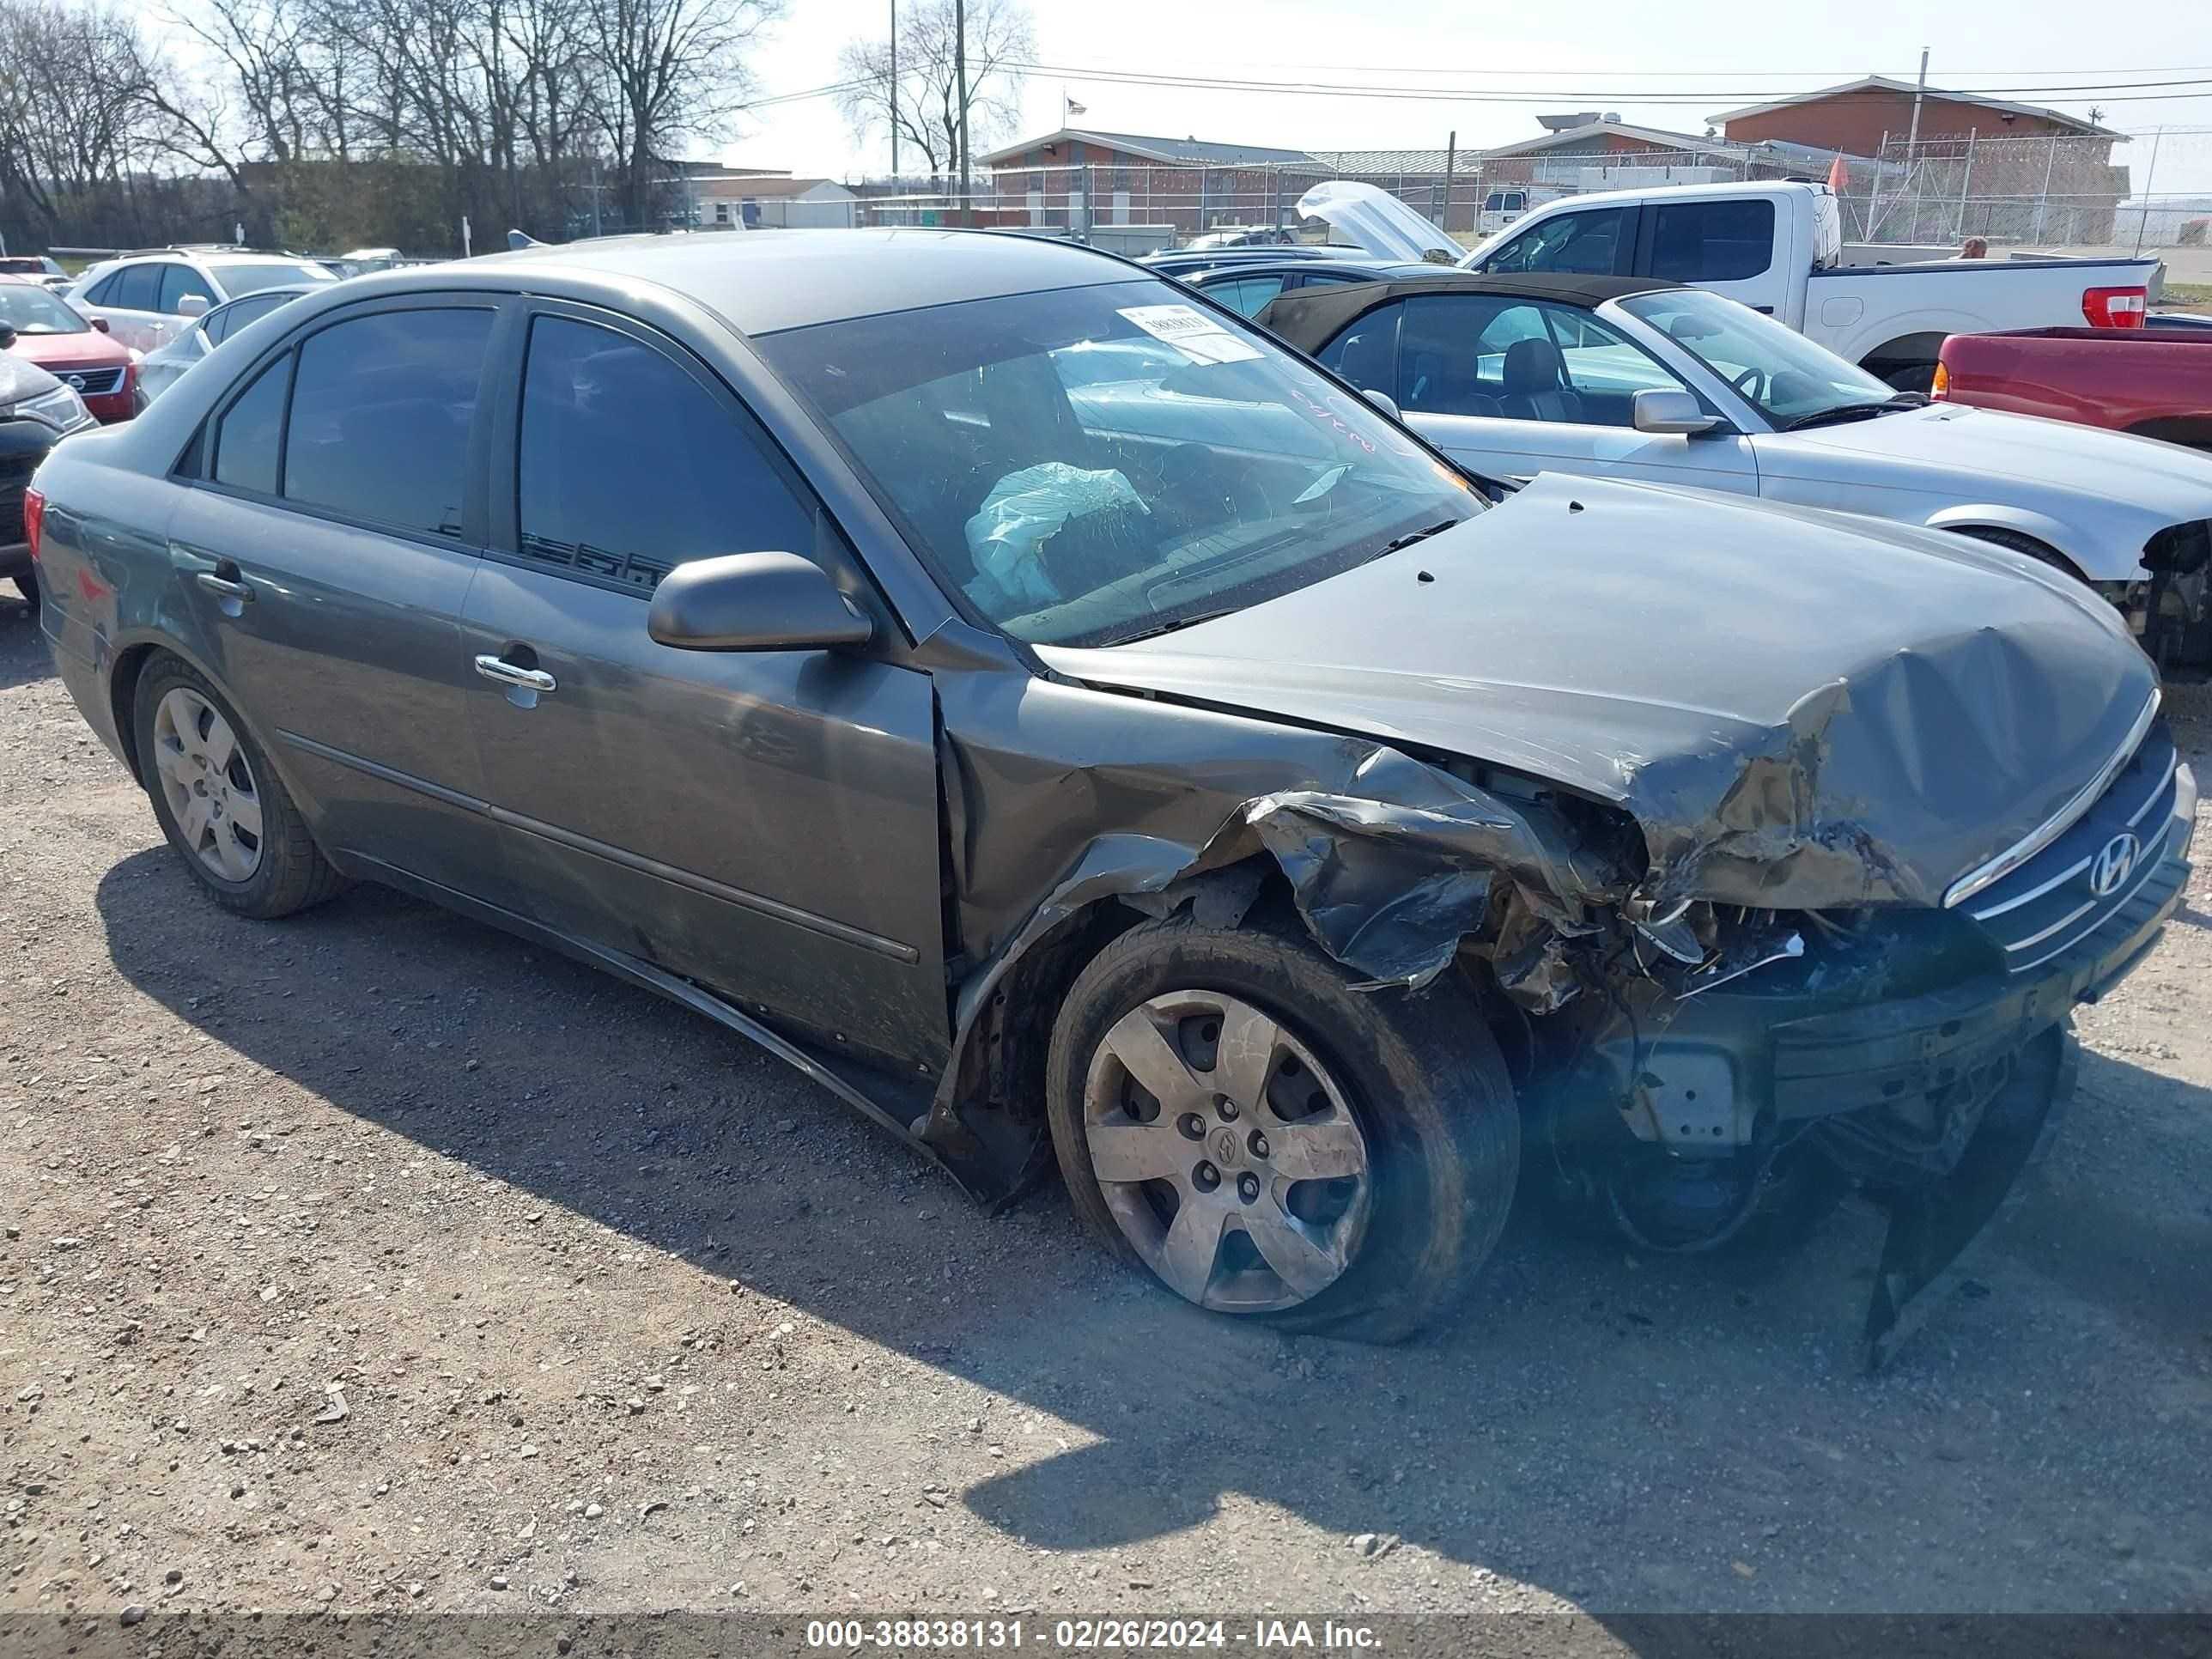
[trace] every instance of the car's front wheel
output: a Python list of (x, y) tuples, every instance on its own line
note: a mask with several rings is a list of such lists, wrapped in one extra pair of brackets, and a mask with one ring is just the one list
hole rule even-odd
[(227, 908), (258, 919), (277, 918), (324, 901), (346, 884), (315, 845), (299, 810), (236, 714), (204, 678), (179, 659), (163, 655), (144, 669), (136, 689), (134, 730), (142, 775), (163, 831), (199, 884)]
[(1217, 930), (1180, 917), (1141, 924), (1114, 940), (1077, 977), (1054, 1027), (1047, 1103), (1056, 1152), (1076, 1208), (1113, 1249), (1196, 1305), (1292, 1327), (1376, 1340), (1400, 1340), (1458, 1299), (1492, 1247), (1513, 1200), (1521, 1127), (1510, 1080), (1472, 996), (1453, 975), (1425, 991), (1353, 992), (1351, 977), (1290, 925)]

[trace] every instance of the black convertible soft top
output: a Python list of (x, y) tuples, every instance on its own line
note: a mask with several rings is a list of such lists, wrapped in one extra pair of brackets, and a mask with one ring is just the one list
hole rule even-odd
[(1679, 283), (1650, 278), (1551, 273), (1506, 275), (1439, 271), (1437, 275), (1371, 283), (1335, 284), (1285, 292), (1265, 306), (1254, 319), (1298, 350), (1310, 354), (1322, 348), (1347, 325), (1378, 307), (1410, 295), (1465, 293), (1546, 300), (1590, 309), (1611, 299), (1682, 286)]

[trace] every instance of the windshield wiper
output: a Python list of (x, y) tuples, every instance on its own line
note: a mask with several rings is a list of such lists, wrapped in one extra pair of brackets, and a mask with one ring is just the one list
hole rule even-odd
[(1120, 635), (1106, 643), (1112, 646), (1120, 646), (1165, 635), (1232, 614), (1243, 607), (1237, 605), (1228, 605), (1170, 619)]
[(1781, 423), (1778, 430), (1786, 432), (1849, 420), (1870, 418), (1901, 410), (1925, 406), (1930, 400), (1923, 394), (1915, 392), (1900, 392), (1887, 399), (1846, 404), (1796, 416)]
[(1466, 520), (1459, 519), (1448, 519), (1403, 534), (1386, 543), (1380, 550), (1381, 554), (1388, 554), (1402, 549), (1455, 527)]

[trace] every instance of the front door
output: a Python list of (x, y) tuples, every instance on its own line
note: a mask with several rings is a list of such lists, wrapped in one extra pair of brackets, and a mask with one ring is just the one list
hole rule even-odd
[(467, 650), (480, 669), (470, 704), (492, 806), (537, 916), (555, 929), (621, 951), (866, 1051), (934, 1064), (947, 1052), (948, 1016), (941, 939), (939, 823), (933, 688), (927, 676), (872, 656), (814, 650), (705, 653), (659, 646), (646, 632), (651, 591), (668, 568), (692, 558), (741, 551), (790, 550), (849, 570), (835, 531), (736, 399), (681, 348), (604, 313), (550, 304), (528, 320), (516, 432), (498, 463), (499, 512), (513, 518), (468, 598)]
[(444, 886), (510, 906), (466, 713), (477, 681), (464, 649), (460, 618), (483, 536), (481, 471), (468, 465), (480, 378), (495, 314), (490, 308), (416, 302), (353, 315), (313, 330), (257, 372), (209, 424), (205, 476), (185, 496), (170, 527), (170, 556), (210, 666), (262, 734), (325, 848), (376, 860)]

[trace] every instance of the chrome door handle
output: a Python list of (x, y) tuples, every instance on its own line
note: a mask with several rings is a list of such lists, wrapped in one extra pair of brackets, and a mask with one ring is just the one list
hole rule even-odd
[(251, 602), (254, 598), (253, 589), (244, 580), (227, 578), (212, 572), (202, 572), (196, 576), (197, 582), (204, 589), (225, 599), (242, 603)]
[(501, 684), (541, 693), (552, 693), (557, 689), (555, 676), (544, 671), (518, 666), (496, 655), (483, 654), (474, 657), (475, 670), (480, 676)]

